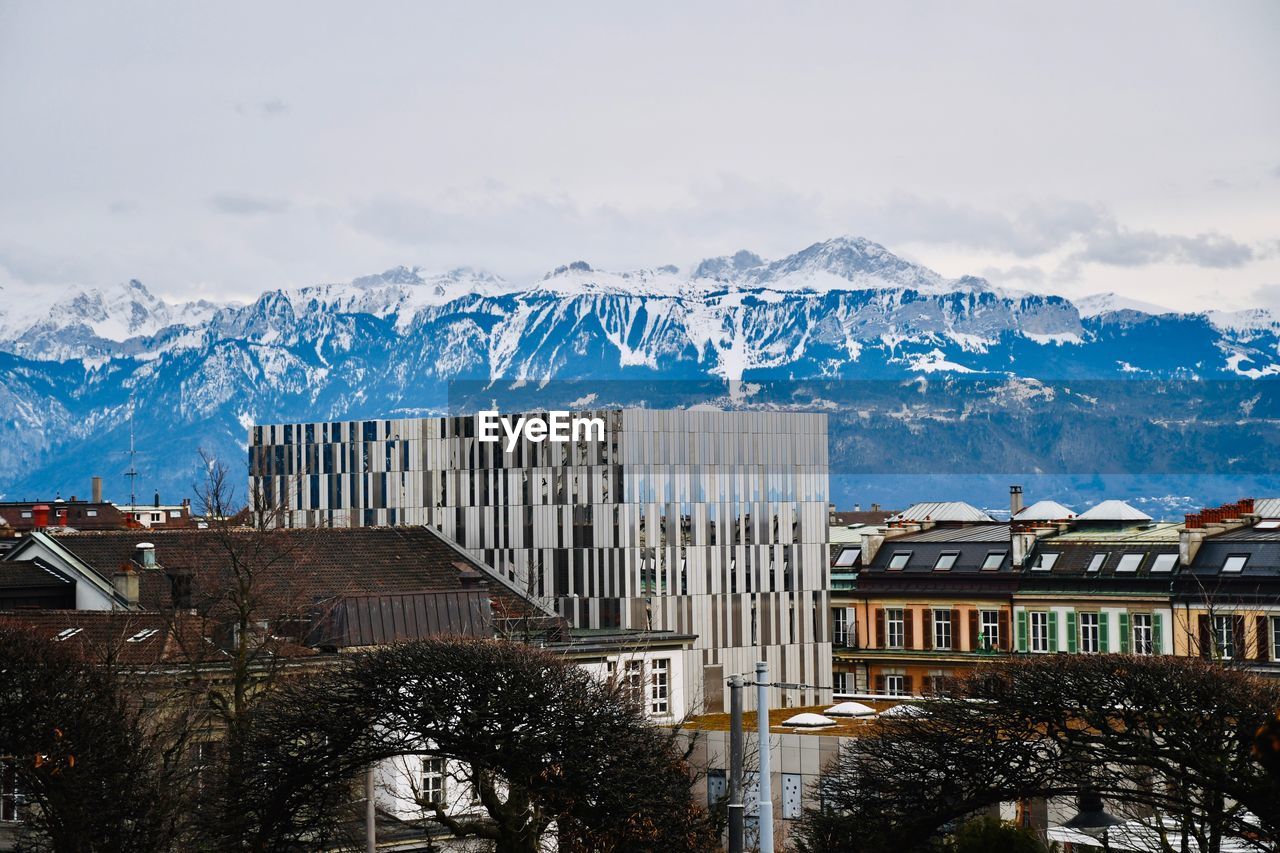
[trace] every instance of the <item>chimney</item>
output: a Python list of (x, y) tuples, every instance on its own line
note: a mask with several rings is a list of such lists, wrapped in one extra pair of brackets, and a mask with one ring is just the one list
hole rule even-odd
[(1011, 519), (1019, 513), (1024, 508), (1023, 499), (1023, 490), (1021, 485), (1011, 485), (1009, 490), (1010, 492), (1010, 503)]
[(112, 583), (115, 590), (126, 602), (131, 607), (136, 607), (139, 599), (139, 580), (138, 575), (129, 564), (125, 562), (112, 577)]
[(136, 562), (145, 569), (154, 568), (156, 567), (155, 547), (153, 543), (147, 542), (139, 542), (136, 547)]
[(92, 501), (95, 503), (102, 503), (102, 478), (99, 476), (92, 476)]
[(160, 496), (157, 490), (154, 496), (154, 507), (158, 508), (160, 505)]

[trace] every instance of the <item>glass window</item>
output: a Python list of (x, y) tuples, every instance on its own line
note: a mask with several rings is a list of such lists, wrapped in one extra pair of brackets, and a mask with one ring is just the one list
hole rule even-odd
[(651, 662), (650, 687), (650, 712), (654, 715), (661, 716), (669, 714), (669, 659), (656, 659)]
[(905, 626), (903, 608), (890, 608), (885, 610), (886, 638), (886, 648), (902, 648), (904, 644)]
[(1088, 565), (1087, 570), (1089, 572), (1099, 572), (1108, 555), (1107, 553), (1099, 553), (1092, 556)]
[(420, 796), (421, 802), (425, 803), (445, 804), (445, 759), (441, 757), (424, 757), (422, 763), (420, 786)]
[(1132, 646), (1134, 655), (1149, 655), (1154, 653), (1153, 622), (1151, 614), (1132, 614), (1132, 629), (1133, 639)]
[(848, 689), (847, 672), (834, 671), (832, 675), (833, 677), (833, 692), (836, 694), (848, 694)]
[(1229, 616), (1215, 616), (1212, 623), (1213, 639), (1218, 656), (1222, 659), (1231, 659), (1236, 656), (1233, 618)]
[(935, 565), (935, 570), (948, 570), (952, 568), (960, 555), (956, 552), (943, 552), (939, 557)]
[(54, 638), (54, 641), (64, 641), (80, 633), (83, 629), (78, 627), (61, 630)]
[(901, 675), (887, 675), (885, 679), (886, 694), (892, 696), (906, 696), (905, 681), (905, 677)]
[(860, 554), (860, 548), (844, 548), (838, 556), (834, 564), (835, 567), (851, 567), (855, 564)]
[(833, 620), (833, 644), (838, 647), (851, 647), (854, 643), (854, 627), (853, 610), (846, 608), (836, 608), (832, 610)]
[(952, 610), (933, 610), (933, 629), (934, 633), (933, 644), (935, 649), (946, 650), (952, 648), (952, 635), (953, 631), (952, 620)]
[(900, 570), (906, 567), (912, 552), (908, 551), (898, 551), (891, 557), (888, 568), (892, 570)]
[(1001, 643), (999, 610), (981, 610), (980, 615), (980, 627), (979, 648), (989, 650), (998, 649)]
[(1280, 616), (1270, 616), (1272, 650), (1271, 661), (1280, 661)]
[(1041, 553), (1033, 566), (1033, 570), (1050, 570), (1056, 562), (1059, 556), (1059, 553), (1048, 552), (1050, 553)]
[(1242, 571), (1246, 564), (1248, 559), (1247, 555), (1230, 555), (1225, 559), (1222, 569), (1223, 572), (1238, 572)]
[(641, 660), (627, 660), (625, 664), (622, 686), (623, 695), (627, 700), (638, 703), (642, 701), (643, 695), (643, 665)]
[(1003, 562), (1007, 552), (1003, 551), (992, 551), (987, 554), (982, 566), (982, 570), (994, 570), (999, 569)]
[(1097, 653), (1100, 649), (1099, 613), (1081, 613), (1079, 617), (1079, 648), (1082, 653)]
[(1030, 651), (1039, 653), (1048, 652), (1049, 647), (1048, 636), (1048, 611), (1034, 611), (1029, 613), (1030, 629)]
[(1122, 554), (1116, 568), (1116, 572), (1134, 572), (1139, 568), (1144, 556), (1143, 554), (1130, 554)]
[(1168, 572), (1172, 570), (1176, 564), (1178, 556), (1177, 554), (1168, 553), (1157, 555), (1154, 560), (1150, 569), (1151, 572)]

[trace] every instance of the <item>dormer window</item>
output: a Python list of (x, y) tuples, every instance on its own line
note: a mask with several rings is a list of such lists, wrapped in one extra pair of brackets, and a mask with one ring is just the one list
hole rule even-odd
[(834, 563), (834, 567), (850, 567), (854, 566), (860, 554), (860, 548), (844, 548), (837, 557)]
[(1237, 573), (1241, 572), (1246, 565), (1248, 560), (1248, 555), (1230, 555), (1225, 560), (1222, 567), (1223, 572)]
[(126, 642), (133, 643), (139, 643), (144, 641), (159, 633), (159, 629), (155, 628), (143, 629), (127, 639)]
[(1087, 568), (1087, 572), (1094, 573), (1099, 572), (1105, 562), (1108, 555), (1107, 553), (1097, 553), (1092, 556)]
[(1177, 562), (1178, 554), (1167, 553), (1157, 555), (1154, 560), (1150, 569), (1151, 572), (1168, 572), (1172, 571)]
[(912, 551), (898, 551), (892, 556), (888, 565), (888, 569), (893, 570), (901, 570), (906, 567), (911, 555)]
[(83, 628), (78, 627), (68, 628), (61, 631), (53, 637), (53, 641), (64, 641), (82, 632)]
[(1036, 562), (1032, 567), (1033, 570), (1046, 571), (1051, 570), (1060, 555), (1055, 552), (1046, 552), (1039, 555)]
[(987, 554), (981, 568), (984, 570), (998, 570), (1003, 563), (1006, 556), (1007, 552), (1003, 551), (992, 551)]
[(1142, 562), (1144, 555), (1130, 553), (1121, 555), (1121, 556), (1116, 568), (1116, 572), (1136, 572)]
[(934, 567), (935, 570), (941, 571), (950, 570), (955, 564), (959, 556), (959, 552), (943, 552), (939, 557)]

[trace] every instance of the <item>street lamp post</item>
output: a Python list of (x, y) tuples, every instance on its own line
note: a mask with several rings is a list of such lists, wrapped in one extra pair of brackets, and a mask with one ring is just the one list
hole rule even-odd
[(1103, 800), (1099, 792), (1092, 788), (1085, 788), (1079, 794), (1077, 815), (1062, 825), (1065, 827), (1077, 830), (1101, 841), (1104, 853), (1109, 853), (1109, 829), (1126, 822), (1104, 810)]

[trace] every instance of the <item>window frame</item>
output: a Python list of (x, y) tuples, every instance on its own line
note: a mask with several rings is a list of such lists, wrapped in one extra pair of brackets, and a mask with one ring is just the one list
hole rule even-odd
[(1211, 626), (1213, 648), (1220, 660), (1232, 660), (1236, 658), (1235, 637), (1235, 621), (1232, 615), (1211, 616)]
[[(1100, 615), (1097, 611), (1078, 612), (1078, 651), (1083, 654), (1096, 654), (1101, 652), (1101, 620)], [(1092, 643), (1086, 643), (1086, 638), (1090, 638)]]
[(1280, 615), (1271, 615), (1268, 619), (1271, 630), (1271, 661), (1280, 661)]
[[(833, 568), (846, 568), (853, 567), (860, 556), (861, 547), (848, 546), (843, 548), (833, 563)], [(844, 556), (851, 555), (846, 562)]]
[(1100, 572), (1110, 554), (1109, 552), (1098, 552), (1093, 555), (1086, 569), (1086, 573), (1095, 573)]
[[(1028, 652), (1038, 654), (1045, 654), (1049, 652), (1049, 611), (1043, 610), (1028, 611)], [(1037, 648), (1037, 622), (1040, 622), (1041, 636), (1043, 648)]]
[(903, 697), (908, 695), (905, 689), (905, 676), (900, 674), (885, 675), (885, 696)]
[[(1134, 655), (1149, 656), (1155, 654), (1155, 639), (1154, 616), (1149, 613), (1133, 613), (1130, 620), (1131, 628), (1131, 648)], [(1140, 631), (1146, 634), (1145, 641), (1140, 642)], [(1140, 625), (1140, 620), (1146, 623)]]
[(1129, 552), (1121, 554), (1115, 569), (1115, 573), (1135, 573), (1140, 569), (1145, 559), (1145, 553), (1140, 553)]
[[(954, 626), (952, 622), (952, 609), (932, 609), (932, 624), (931, 629), (933, 644), (933, 649), (943, 651), (953, 650), (954, 640)], [(941, 642), (943, 631), (945, 627), (945, 643)]]
[(1050, 571), (1061, 556), (1061, 552), (1042, 552), (1037, 555), (1035, 563), (1031, 566), (1033, 571)]
[(657, 658), (650, 661), (649, 674), (649, 709), (652, 716), (670, 716), (670, 658)]
[[(422, 756), (422, 761), (419, 770), (419, 800), (425, 809), (429, 803), (434, 803), (442, 807), (447, 807), (447, 777), (448, 773), (447, 760), (441, 756)], [(434, 789), (436, 793), (434, 799), (429, 792)], [(438, 785), (430, 784), (433, 780), (438, 782)], [(431, 769), (438, 764), (439, 770)]]
[(1177, 564), (1178, 556), (1176, 553), (1162, 553), (1155, 556), (1149, 569), (1150, 573), (1168, 573), (1173, 571)]
[[(939, 554), (938, 558), (933, 567), (933, 571), (950, 571), (956, 564), (961, 553), (957, 551), (944, 551)], [(951, 558), (944, 567), (943, 561), (948, 559)]]
[[(998, 650), (1000, 646), (1000, 617), (1001, 611), (997, 609), (979, 609), (979, 644), (985, 644), (984, 650)], [(992, 615), (992, 621), (987, 621), (987, 614)], [(989, 627), (992, 633), (987, 633)], [(991, 641), (994, 635), (994, 642)]]
[[(885, 608), (885, 649), (905, 649), (905, 615), (906, 609), (901, 607)], [(897, 643), (893, 642), (895, 625), (897, 629)], [(896, 619), (893, 614), (897, 614)]]
[[(909, 550), (907, 551), (895, 551), (889, 561), (886, 568), (890, 571), (901, 571), (908, 565), (913, 552)], [(901, 564), (898, 563), (901, 557)]]
[[(989, 551), (984, 559), (981, 569), (983, 571), (998, 571), (1007, 556), (1008, 551)], [(995, 565), (990, 565), (994, 556), (995, 560)]]
[[(1248, 564), (1249, 554), (1230, 554), (1224, 559), (1221, 570), (1224, 573), (1241, 573)], [(1238, 566), (1232, 568), (1228, 568), (1233, 562), (1239, 560)]]

